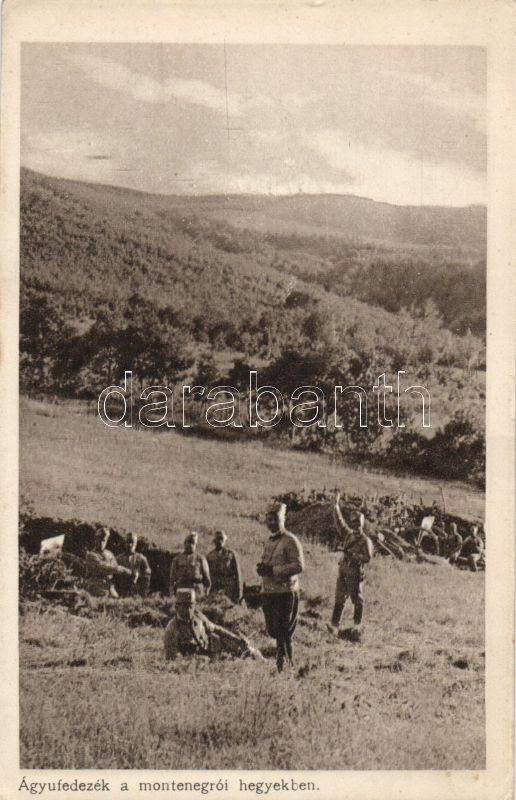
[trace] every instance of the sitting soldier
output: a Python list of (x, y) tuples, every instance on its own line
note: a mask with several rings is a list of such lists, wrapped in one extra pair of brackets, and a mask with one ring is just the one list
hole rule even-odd
[(176, 595), (176, 604), (175, 615), (170, 621), (165, 629), (164, 638), (165, 655), (167, 660), (175, 659), (179, 653), (184, 656), (191, 655), (205, 655), (211, 657), (223, 653), (228, 653), (235, 656), (250, 656), (263, 660), (261, 653), (250, 645), (246, 639), (210, 621), (196, 606), (195, 590), (190, 589), (178, 589)]
[(126, 542), (127, 552), (121, 555), (119, 559), (121, 564), (129, 569), (131, 574), (131, 578), (127, 583), (128, 591), (132, 594), (139, 594), (143, 596), (147, 595), (150, 587), (151, 573), (151, 569), (148, 560), (142, 553), (136, 552), (138, 537), (132, 533), (126, 535)]
[(95, 543), (94, 550), (87, 552), (85, 556), (85, 565), (86, 577), (85, 588), (88, 593), (96, 597), (108, 595), (113, 598), (119, 597), (113, 582), (113, 575), (131, 575), (130, 569), (119, 565), (113, 553), (107, 549), (107, 544), (110, 534), (109, 528), (101, 527), (95, 533)]
[(465, 558), (471, 571), (477, 572), (479, 563), (483, 560), (484, 552), (484, 544), (478, 533), (478, 526), (473, 526), (471, 534), (463, 543), (461, 551), (461, 556)]
[(242, 596), (242, 592), (240, 572), (238, 562), (235, 553), (230, 549), (226, 547), (227, 536), (224, 531), (216, 531), (214, 538), (214, 549), (208, 553), (207, 558), (211, 582), (211, 592), (215, 592), (220, 591), (227, 595), (234, 603), (238, 603)]

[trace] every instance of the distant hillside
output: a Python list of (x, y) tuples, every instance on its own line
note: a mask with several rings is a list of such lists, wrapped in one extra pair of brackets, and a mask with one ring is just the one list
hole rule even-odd
[(342, 236), (356, 243), (365, 242), (382, 244), (448, 248), (465, 253), (484, 253), (486, 241), (486, 208), (479, 206), (461, 208), (396, 206), (350, 195), (309, 195), (300, 194), (289, 196), (256, 196), (244, 195), (186, 198), (173, 198), (177, 206), (228, 221), (232, 224), (263, 232), (335, 235)]
[(352, 319), (366, 316), (387, 322), (379, 307), (395, 312), (406, 306), (425, 314), (428, 300), (434, 302), (446, 328), (463, 335), (470, 328), (476, 335), (485, 336), (485, 208), (403, 208), (352, 197), (331, 195), (199, 197), (157, 196), (121, 188), (56, 179), (21, 170), (21, 260), (23, 281), (59, 290), (66, 301), (85, 312), (88, 305), (117, 303), (137, 292), (149, 301), (188, 309), (189, 315), (202, 314), (223, 320), (256, 317), (259, 311), (281, 308), (293, 288), (325, 304), (327, 313)]
[[(319, 303), (333, 320), (337, 331), (354, 324), (367, 322), (382, 335), (392, 335), (396, 328), (396, 319), (390, 314), (349, 297), (342, 297), (292, 276), (288, 255), (258, 235), (227, 226), (209, 217), (186, 213), (187, 208), (199, 210), (193, 200), (186, 200), (186, 207), (178, 208), (178, 198), (157, 197), (128, 190), (55, 179), (21, 170), (21, 232), (20, 251), (22, 288), (28, 287), (57, 295), (66, 310), (79, 316), (94, 317), (99, 307), (114, 312), (124, 308), (135, 294), (158, 307), (169, 305), (176, 311), (180, 309), (189, 320), (199, 316), (208, 324), (255, 325), (262, 328), (289, 325), (288, 318), (300, 314), (299, 304), (309, 311)], [(300, 297), (299, 302), (288, 302), (294, 290)], [(296, 264), (302, 263), (302, 254), (294, 259)]]
[[(265, 233), (285, 233), (344, 237), (355, 244), (362, 243), (430, 247), (483, 256), (485, 252), (487, 216), (485, 206), (471, 206), (462, 208), (429, 206), (397, 206), (351, 195), (301, 194), (286, 196), (258, 195), (222, 195), (195, 196), (153, 195), (116, 187), (47, 178), (62, 189), (88, 199), (103, 198), (124, 208), (143, 207), (149, 210), (171, 212), (223, 220), (231, 225)], [(21, 174), (32, 175), (34, 181), (42, 177), (23, 169)]]

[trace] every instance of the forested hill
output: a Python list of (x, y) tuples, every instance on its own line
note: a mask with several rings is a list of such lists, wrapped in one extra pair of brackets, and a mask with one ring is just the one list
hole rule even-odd
[[(431, 299), (447, 328), (462, 335), (469, 329), (482, 337), (485, 325), (485, 208), (403, 208), (352, 197), (334, 195), (277, 197), (252, 196), (214, 197), (157, 196), (114, 187), (53, 179), (22, 169), (21, 180), (21, 249), (22, 281), (45, 290), (58, 289), (80, 314), (100, 305), (119, 302), (135, 293), (154, 300), (217, 319), (244, 319), (281, 304), (277, 299), (291, 294), (292, 288), (323, 299), (330, 311), (369, 316), (371, 310), (378, 320), (386, 319), (377, 306), (396, 312), (405, 306), (422, 313)], [(395, 247), (388, 243), (396, 238), (401, 244)]]
[[(217, 199), (158, 197), (123, 189), (69, 182), (22, 171), (20, 221), (21, 305), (20, 314), (21, 390), (96, 399), (101, 389), (121, 380), (128, 368), (140, 385), (207, 385), (248, 386), (250, 369), (259, 369), (263, 380), (289, 395), (298, 386), (372, 386), (382, 373), (395, 374), (398, 369), (430, 388), (435, 421), (449, 426), (430, 440), (408, 426), (390, 437), (378, 421), (364, 429), (353, 427), (354, 415), (349, 414), (349, 429), (330, 432), (325, 425), (296, 434), (296, 446), (392, 460), (394, 464), (447, 477), (481, 480), (483, 469), (483, 388), (485, 300), (485, 266), (480, 252), (474, 257), (460, 250), (411, 244), (400, 248), (350, 240), (337, 234), (278, 233), (244, 229), (217, 218), (205, 208), (217, 209)], [(274, 436), (289, 440), (292, 426), (273, 428)], [(197, 420), (203, 435), (213, 435), (212, 427)]]

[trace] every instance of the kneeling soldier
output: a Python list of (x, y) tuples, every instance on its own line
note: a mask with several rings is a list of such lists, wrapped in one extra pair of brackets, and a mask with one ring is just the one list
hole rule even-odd
[(212, 622), (196, 607), (195, 592), (190, 589), (178, 589), (176, 596), (176, 608), (175, 615), (168, 624), (165, 630), (164, 637), (165, 656), (168, 660), (175, 659), (179, 653), (184, 656), (198, 654), (212, 657), (224, 652), (236, 656), (251, 656), (262, 661), (263, 657), (260, 652), (251, 646), (245, 637), (237, 635), (230, 631)]

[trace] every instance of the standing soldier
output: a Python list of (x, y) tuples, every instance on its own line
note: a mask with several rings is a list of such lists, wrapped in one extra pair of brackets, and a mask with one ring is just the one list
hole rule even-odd
[(354, 624), (357, 638), (359, 634), (363, 613), (363, 595), (364, 565), (371, 560), (373, 553), (373, 546), (371, 540), (365, 533), (365, 517), (361, 512), (353, 511), (350, 518), (351, 526), (347, 524), (340, 509), (340, 493), (337, 492), (335, 506), (335, 517), (337, 525), (343, 535), (343, 541), (342, 546), (337, 548), (343, 552), (336, 584), (335, 601), (331, 622), (327, 627), (333, 632), (337, 634), (346, 600), (349, 596), (354, 607)]
[(147, 559), (143, 554), (136, 552), (138, 540), (137, 536), (130, 532), (126, 537), (126, 542), (127, 552), (120, 556), (120, 562), (131, 571), (130, 590), (131, 594), (136, 594), (147, 595), (150, 587), (151, 569)]
[(195, 531), (186, 536), (184, 543), (184, 552), (176, 556), (172, 562), (170, 574), (170, 593), (173, 597), (178, 589), (188, 588), (194, 590), (197, 597), (201, 597), (209, 593), (211, 584), (208, 564), (205, 558), (196, 552), (198, 540), (198, 535)]
[(210, 657), (223, 653), (227, 653), (239, 657), (248, 655), (258, 659), (263, 660), (261, 653), (250, 645), (247, 639), (228, 630), (212, 622), (201, 612), (196, 607), (195, 591), (191, 589), (178, 589), (176, 597), (176, 605), (175, 614), (166, 627), (164, 637), (165, 657), (169, 660), (175, 659), (178, 654), (185, 655), (205, 655)]
[(301, 545), (296, 536), (285, 529), (286, 505), (282, 503), (273, 506), (267, 514), (266, 522), (271, 534), (265, 545), (261, 561), (257, 565), (257, 573), (263, 580), (262, 603), (267, 632), (276, 642), (276, 662), (279, 673), (283, 669), (285, 658), (292, 664), (292, 637), (296, 626), (299, 603), (299, 584), (298, 575), (304, 571), (304, 558)]
[(108, 595), (113, 598), (119, 597), (113, 582), (113, 575), (130, 575), (130, 570), (123, 566), (119, 565), (113, 553), (106, 548), (111, 531), (106, 527), (102, 527), (96, 530), (94, 550), (88, 551), (85, 556), (86, 576), (85, 588), (88, 593), (97, 597)]
[(209, 552), (207, 556), (212, 592), (220, 591), (226, 594), (234, 603), (238, 603), (242, 597), (241, 577), (238, 562), (235, 553), (230, 549), (226, 547), (227, 536), (224, 531), (216, 531), (214, 538), (214, 549)]
[(448, 560), (450, 564), (456, 564), (462, 548), (463, 540), (461, 535), (458, 531), (457, 523), (451, 521), (447, 542), (447, 550)]

